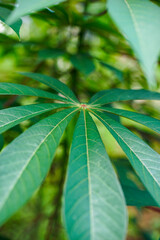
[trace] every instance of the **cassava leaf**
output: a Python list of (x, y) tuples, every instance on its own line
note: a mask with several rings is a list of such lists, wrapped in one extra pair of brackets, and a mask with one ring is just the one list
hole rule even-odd
[(74, 67), (84, 74), (88, 75), (88, 74), (92, 73), (95, 69), (95, 66), (93, 60), (89, 55), (81, 53), (78, 54), (74, 55), (71, 55), (70, 57), (71, 63), (72, 63)]
[(122, 188), (125, 196), (126, 202), (128, 206), (135, 206), (139, 207), (152, 206), (158, 206), (158, 205), (152, 197), (147, 190), (140, 190), (138, 187), (134, 186), (128, 186), (125, 184), (121, 183)]
[[(8, 17), (11, 13), (12, 11), (9, 9), (4, 7), (0, 7), (0, 20), (6, 24), (6, 21)], [(19, 36), (17, 37), (20, 37), (19, 32), (20, 32), (20, 28), (22, 24), (22, 20), (21, 19), (17, 20), (15, 23), (7, 25), (12, 28), (14, 32)]]
[(0, 222), (0, 226), (11, 216), (28, 200), (43, 181), (48, 171), (50, 166), (56, 149), (58, 145), (62, 135), (67, 125), (76, 112), (76, 108), (72, 108), (61, 111), (42, 120), (28, 129), (4, 149), (0, 155)]
[(52, 103), (45, 103), (43, 104), (37, 104), (22, 106), (15, 107), (9, 108), (2, 110), (0, 110), (0, 133), (2, 133), (10, 128), (14, 127), (15, 126), (21, 122), (25, 120), (29, 119), (33, 117), (54, 109), (66, 107), (71, 105), (64, 104)]
[(68, 101), (75, 103), (79, 103), (79, 102), (75, 95), (70, 88), (66, 87), (68, 86), (66, 85), (60, 81), (56, 79), (42, 74), (36, 73), (20, 73), (23, 75), (30, 78), (38, 81), (42, 83), (47, 85), (63, 95), (68, 99)]
[(99, 62), (103, 67), (107, 68), (114, 73), (121, 83), (124, 79), (123, 76), (123, 72), (117, 68), (116, 68), (113, 66), (107, 63), (100, 61)]
[(40, 60), (44, 60), (50, 58), (56, 59), (56, 58), (64, 56), (66, 54), (65, 51), (64, 51), (61, 49), (55, 49), (51, 48), (53, 49), (44, 49), (38, 52), (40, 53), (38, 55)]
[(158, 206), (158, 205), (147, 190), (144, 187), (142, 183), (136, 174), (135, 171), (133, 171), (130, 165), (127, 165), (123, 163), (122, 159), (118, 159), (120, 160), (115, 162), (116, 163), (115, 166), (118, 173), (118, 176), (125, 196), (126, 202), (128, 206), (135, 206), (139, 207), (150, 206)]
[(116, 89), (113, 89), (109, 90), (104, 90), (97, 93), (90, 99), (89, 104), (96, 105), (102, 105), (107, 104), (113, 102), (119, 101), (138, 100), (160, 100), (160, 93), (146, 90), (141, 89), (139, 90), (134, 90)]
[(74, 134), (71, 150), (64, 196), (64, 215), (65, 223), (70, 240), (86, 240), (90, 239), (91, 240), (96, 239), (103, 240), (107, 238), (114, 240), (121, 240), (125, 238), (126, 229), (127, 225), (125, 203), (121, 189), (103, 144), (95, 124), (87, 111), (81, 112)]
[(160, 7), (159, 7), (148, 0), (141, 0), (143, 1), (135, 0), (117, 0), (113, 1), (111, 0), (107, 0), (107, 4), (109, 12), (113, 19), (124, 35), (128, 40), (133, 48), (140, 62), (148, 81), (149, 86), (155, 86), (155, 77), (154, 75), (156, 63), (160, 52), (160, 33), (159, 29), (160, 15)]
[(55, 94), (53, 94), (49, 92), (34, 88), (19, 84), (9, 83), (0, 83), (0, 95), (17, 95), (30, 96), (34, 96), (39, 97), (52, 99), (61, 101), (66, 102), (68, 102), (67, 99), (66, 99)]
[(157, 132), (158, 133), (160, 133), (160, 120), (153, 118), (149, 116), (147, 116), (143, 114), (138, 113), (130, 111), (128, 111), (120, 109), (110, 108), (105, 107), (101, 107), (98, 109), (108, 113), (112, 113), (116, 115), (124, 117), (132, 120), (144, 125), (153, 130)]
[(160, 207), (160, 155), (151, 148), (142, 140), (126, 128), (114, 120), (108, 117), (105, 113), (97, 112), (95, 114), (98, 119), (103, 123), (113, 136), (119, 144), (127, 156), (131, 163), (144, 185), (158, 204)]
[(33, 11), (37, 11), (50, 6), (56, 5), (64, 1), (64, 0), (32, 0), (27, 0), (29, 1), (23, 0), (17, 0), (17, 3), (18, 5), (14, 10), (8, 19), (7, 23), (13, 23), (19, 18), (25, 15), (31, 14)]

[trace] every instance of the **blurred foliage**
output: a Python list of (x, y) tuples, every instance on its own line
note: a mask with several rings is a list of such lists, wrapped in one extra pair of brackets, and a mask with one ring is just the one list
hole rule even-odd
[[(23, 18), (23, 24), (20, 30), (20, 40), (13, 30), (0, 22), (0, 82), (7, 82), (19, 83), (34, 87), (38, 87), (52, 91), (42, 84), (22, 76), (17, 72), (39, 72), (59, 79), (73, 89), (81, 100), (83, 102), (87, 101), (93, 94), (100, 90), (114, 88), (134, 89), (141, 88), (147, 88), (146, 81), (131, 49), (117, 29), (105, 9), (105, 0), (80, 1), (69, 0), (50, 9), (46, 9)], [(46, 179), (40, 188), (29, 202), (0, 229), (0, 240), (65, 240), (66, 236), (61, 221), (60, 207), (66, 168), (71, 138), (76, 120), (75, 117), (69, 125), (59, 148), (53, 165)], [(141, 209), (142, 208), (129, 207), (130, 220), (129, 221), (128, 240), (158, 240), (160, 233), (160, 213), (147, 208)], [(99, 123), (99, 128), (107, 150), (116, 168), (117, 164), (124, 166), (128, 166), (130, 170), (130, 180), (139, 184), (136, 175), (127, 161), (123, 152), (110, 134)], [(147, 128), (126, 119), (121, 119), (127, 127), (146, 141), (157, 151), (160, 153), (160, 137)], [(139, 112), (155, 117), (159, 117), (160, 107), (160, 103), (155, 101), (150, 102), (144, 101), (135, 101), (130, 103), (130, 109), (123, 102), (123, 108), (129, 110), (135, 109)], [(12, 128), (0, 137), (0, 149), (2, 148), (4, 139), (6, 145), (27, 128), (44, 116), (40, 116), (24, 122), (17, 127)], [(43, 99), (38, 100), (34, 97), (13, 97), (0, 97), (0, 108), (23, 105), (47, 101)], [(156, 71), (158, 85), (157, 90), (160, 90), (160, 64)], [(5, 4), (11, 4), (15, 2), (11, 0), (0, 1), (0, 7), (5, 7)], [(119, 107), (120, 102), (113, 105)]]

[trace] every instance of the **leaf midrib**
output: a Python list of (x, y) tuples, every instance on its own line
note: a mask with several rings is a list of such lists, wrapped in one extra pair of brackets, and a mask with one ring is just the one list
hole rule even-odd
[(124, 0), (129, 11), (133, 22), (134, 28), (135, 26), (135, 31), (137, 34), (138, 38), (137, 39), (139, 43), (140, 49), (139, 47), (139, 52), (141, 52), (140, 55), (142, 55), (142, 48), (143, 50), (142, 43), (144, 41), (141, 41), (141, 36), (137, 21), (132, 10), (132, 9), (129, 4), (127, 0)]
[(93, 218), (94, 220), (92, 205), (92, 199), (91, 194), (92, 196), (91, 183), (90, 168), (89, 160), (90, 161), (89, 157), (89, 153), (88, 138), (87, 128), (86, 117), (86, 112), (85, 112), (86, 110), (85, 109), (83, 110), (84, 114), (84, 118), (85, 128), (86, 144), (86, 148), (87, 162), (88, 178), (88, 183), (89, 195), (88, 193), (89, 198), (90, 214), (89, 213), (90, 217), (90, 239), (94, 239), (91, 237), (94, 236), (93, 233), (93, 229), (94, 229), (92, 225), (93, 225)]

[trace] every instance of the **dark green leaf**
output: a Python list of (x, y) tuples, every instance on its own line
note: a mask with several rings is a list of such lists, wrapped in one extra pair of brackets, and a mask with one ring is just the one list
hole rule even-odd
[(66, 85), (60, 81), (56, 79), (42, 74), (36, 73), (20, 73), (23, 75), (38, 81), (42, 83), (47, 85), (63, 95), (68, 99), (68, 101), (72, 102), (76, 104), (79, 103), (79, 102), (76, 97), (75, 95), (70, 88), (66, 87), (68, 86)]
[(144, 187), (142, 183), (138, 177), (129, 165), (124, 164), (123, 160), (122, 159), (118, 159), (120, 160), (116, 162), (116, 171), (117, 169), (119, 179), (125, 196), (126, 201), (128, 206), (135, 206), (139, 207), (150, 206), (158, 206), (158, 205), (149, 193)]
[(16, 95), (31, 96), (35, 96), (39, 97), (52, 99), (61, 101), (66, 102), (68, 102), (68, 100), (55, 94), (53, 94), (49, 92), (45, 91), (30, 87), (23, 85), (11, 83), (0, 83), (0, 95)]
[(120, 81), (122, 82), (124, 80), (123, 76), (123, 72), (120, 70), (116, 68), (111, 65), (100, 61), (100, 64), (105, 67), (112, 71), (117, 77), (119, 80)]
[(137, 188), (139, 187), (134, 186), (131, 187), (121, 183), (122, 188), (125, 196), (126, 202), (128, 206), (135, 206), (139, 207), (152, 206), (158, 206), (158, 205), (151, 196), (147, 190), (141, 190)]
[(95, 67), (94, 63), (92, 59), (89, 55), (85, 54), (77, 54), (75, 55), (71, 55), (70, 59), (75, 68), (77, 69), (84, 74), (88, 75), (88, 74), (92, 73), (95, 69)]
[(141, 89), (139, 90), (134, 90), (116, 89), (113, 89), (109, 90), (104, 90), (97, 93), (90, 99), (89, 104), (96, 105), (102, 105), (107, 104), (113, 102), (120, 101), (137, 100), (160, 100), (160, 93), (146, 90)]
[(44, 49), (40, 51), (38, 55), (39, 55), (40, 60), (44, 60), (50, 58), (55, 59), (57, 58), (65, 55), (65, 52), (63, 50), (59, 49)]

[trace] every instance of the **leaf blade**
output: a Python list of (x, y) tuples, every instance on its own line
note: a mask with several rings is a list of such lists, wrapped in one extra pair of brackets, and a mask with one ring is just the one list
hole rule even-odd
[(117, 161), (113, 164), (116, 168), (118, 175), (123, 191), (126, 201), (127, 205), (130, 206), (144, 207), (145, 206), (159, 206), (150, 194), (143, 185), (139, 178), (128, 162), (122, 160), (124, 159), (119, 159), (119, 161)]
[(146, 126), (151, 129), (158, 133), (160, 133), (160, 120), (156, 119), (146, 115), (130, 111), (119, 109), (103, 107), (100, 107), (99, 110), (103, 110), (101, 111), (112, 113), (116, 115), (124, 117), (137, 122), (145, 126)]
[[(159, 46), (160, 38), (159, 26), (160, 18), (160, 8), (148, 0), (139, 1), (137, 0), (117, 0), (115, 1), (109, 0), (107, 5), (110, 14), (116, 23), (119, 28), (130, 43), (138, 58), (141, 64), (143, 70), (147, 78), (149, 86), (155, 86), (155, 78), (154, 73), (156, 62), (158, 58), (160, 50), (160, 44)], [(152, 24), (149, 23), (152, 22)]]
[[(11, 10), (4, 7), (0, 7), (0, 20), (4, 22), (6, 24), (7, 24), (6, 21), (8, 17), (11, 13), (12, 12)], [(7, 25), (9, 26), (9, 27), (13, 29), (13, 30), (18, 36), (19, 38), (20, 36), (19, 34), (22, 23), (22, 20), (20, 19), (18, 19), (15, 23)]]
[(65, 0), (47, 0), (45, 1), (41, 0), (37, 0), (31, 1), (33, 0), (28, 0), (27, 2), (24, 0), (17, 0), (18, 7), (15, 8), (13, 12), (9, 17), (7, 21), (9, 24), (13, 23), (19, 18), (25, 15), (30, 14), (34, 11), (37, 11), (50, 6), (59, 4), (60, 3), (64, 1)]
[(75, 103), (79, 103), (79, 102), (75, 95), (70, 88), (66, 87), (68, 86), (66, 85), (60, 81), (52, 77), (47, 76), (42, 74), (36, 73), (20, 73), (23, 75), (38, 81), (52, 88), (58, 92), (59, 92), (63, 95), (70, 101)]
[(19, 84), (9, 83), (0, 83), (0, 95), (15, 95), (30, 96), (34, 96), (39, 97), (52, 99), (56, 100), (63, 101), (67, 102), (67, 99), (61, 97), (55, 94), (53, 94), (49, 92), (42, 90), (34, 88)]
[(117, 77), (120, 82), (123, 82), (124, 78), (123, 73), (124, 72), (119, 69), (105, 62), (102, 62), (100, 59), (99, 62), (103, 67), (107, 68), (112, 72), (113, 72), (116, 77)]
[(0, 226), (27, 201), (42, 182), (48, 171), (53, 158), (54, 154), (59, 142), (62, 135), (66, 127), (73, 116), (78, 109), (74, 108), (61, 111), (47, 118), (42, 120), (38, 123), (34, 125), (23, 133), (4, 149), (0, 155), (0, 220)]
[(138, 90), (132, 90), (120, 89), (117, 88), (109, 90), (104, 90), (97, 93), (90, 99), (89, 104), (94, 105), (103, 105), (114, 102), (119, 101), (138, 100), (160, 100), (160, 93), (146, 90), (142, 89)]
[(51, 103), (46, 103), (42, 104), (35, 104), (23, 106), (14, 107), (1, 110), (0, 111), (0, 133), (2, 133), (7, 130), (15, 126), (21, 122), (29, 119), (36, 116), (51, 110), (65, 107), (68, 107), (72, 105), (63, 104)]
[(133, 167), (136, 171), (144, 185), (158, 204), (160, 207), (160, 179), (159, 175), (160, 167), (160, 155), (151, 148), (148, 145), (135, 135), (126, 128), (114, 120), (110, 118), (104, 113), (98, 112), (94, 112), (95, 116), (103, 123), (113, 136), (121, 147), (127, 156), (131, 163)]
[(109, 239), (117, 240), (124, 239), (126, 228), (126, 213), (124, 199), (118, 182), (103, 144), (101, 140), (97, 129), (90, 115), (86, 112), (81, 112), (75, 131), (71, 150), (66, 186), (64, 196), (64, 216), (68, 233), (71, 240), (77, 239), (81, 240), (94, 239), (103, 240), (107, 235)]
[(125, 197), (127, 205), (130, 206), (144, 207), (149, 206), (154, 206), (158, 207), (158, 205), (151, 196), (148, 191), (144, 190), (140, 190), (139, 188), (135, 186), (136, 187), (131, 186), (133, 187), (128, 186), (125, 184), (121, 184)]
[(74, 67), (81, 72), (86, 75), (88, 75), (92, 73), (95, 69), (95, 67), (92, 57), (88, 55), (83, 53), (79, 53), (79, 54), (72, 55), (70, 56), (70, 60)]

